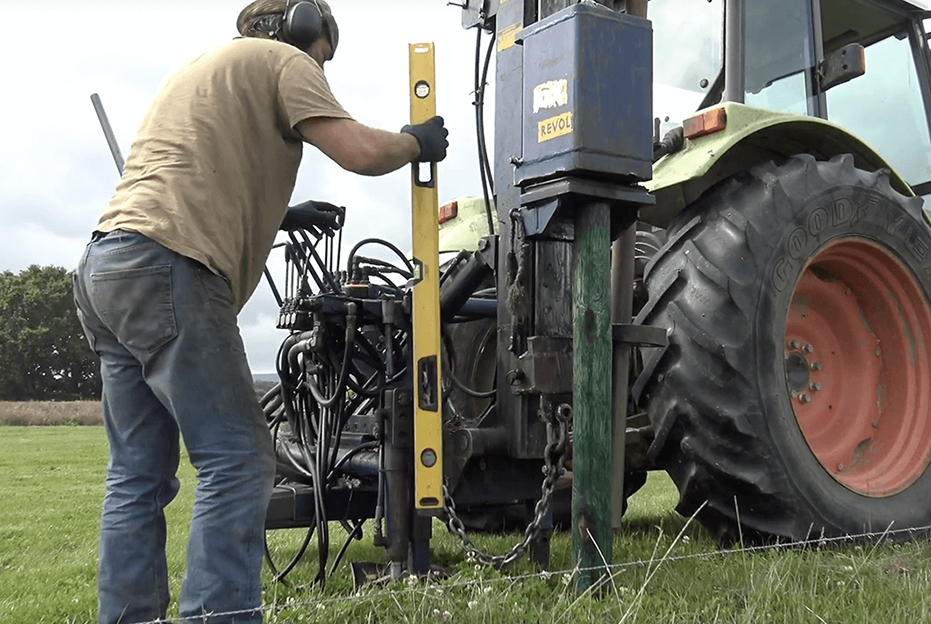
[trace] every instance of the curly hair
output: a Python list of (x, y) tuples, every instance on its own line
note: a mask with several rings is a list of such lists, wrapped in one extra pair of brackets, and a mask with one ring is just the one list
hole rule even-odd
[(285, 16), (278, 14), (265, 14), (252, 19), (241, 34), (245, 37), (254, 37), (261, 38), (278, 39), (282, 28), (282, 23)]

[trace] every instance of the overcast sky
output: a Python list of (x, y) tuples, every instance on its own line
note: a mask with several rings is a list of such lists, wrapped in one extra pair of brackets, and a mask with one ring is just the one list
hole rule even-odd
[[(200, 53), (236, 37), (235, 20), (248, 0), (202, 0), (116, 1), (51, 0), (43, 2), (2, 0), (6, 26), (0, 41), (0, 67), (3, 87), (0, 104), (0, 270), (17, 272), (32, 264), (74, 267), (119, 178), (89, 98), (99, 92), (124, 156), (128, 155), (134, 132), (159, 84), (173, 68)], [(372, 126), (398, 131), (409, 119), (407, 43), (434, 42), (436, 47), (438, 109), (450, 130), (450, 152), (438, 172), (440, 203), (462, 195), (480, 194), (472, 107), (474, 32), (462, 30), (460, 10), (439, 0), (329, 0), (340, 27), (339, 49), (325, 71), (336, 98), (357, 120)], [(364, 178), (344, 171), (307, 145), (293, 200), (320, 199), (348, 207), (343, 248), (366, 236), (386, 237), (404, 250), (410, 246), (410, 188), (408, 168), (381, 178)], [(277, 307), (264, 282), (239, 317), (253, 373), (273, 372), (275, 353), (285, 333), (273, 328)]]

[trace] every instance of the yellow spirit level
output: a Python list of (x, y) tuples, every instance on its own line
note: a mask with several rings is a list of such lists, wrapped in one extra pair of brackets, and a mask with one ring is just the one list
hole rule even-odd
[[(412, 168), (412, 242), (414, 270), (413, 305), (413, 350), (416, 400), (414, 408), (414, 451), (415, 507), (420, 513), (430, 515), (441, 512), (443, 504), (441, 341), (439, 296), (438, 201), (435, 163), (413, 163)], [(409, 45), (411, 102), (411, 124), (421, 123), (436, 115), (434, 51), (433, 43)]]

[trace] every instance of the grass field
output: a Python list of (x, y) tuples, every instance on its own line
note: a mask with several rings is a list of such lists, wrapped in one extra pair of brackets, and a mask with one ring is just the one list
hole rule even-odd
[[(284, 623), (379, 622), (565, 623), (588, 622), (753, 623), (786, 622), (903, 623), (931, 622), (931, 547), (927, 542), (811, 548), (782, 551), (721, 553), (706, 533), (672, 512), (676, 493), (665, 476), (653, 475), (647, 485), (631, 502), (625, 529), (614, 540), (612, 577), (601, 594), (576, 596), (569, 572), (571, 541), (565, 534), (553, 536), (553, 574), (544, 574), (523, 560), (506, 574), (481, 568), (464, 558), (459, 543), (436, 522), (432, 545), (435, 562), (456, 572), (447, 580), (406, 582), (354, 592), (345, 561), (324, 588), (289, 589), (265, 579), (266, 622)], [(101, 427), (0, 427), (0, 623), (76, 623), (94, 622), (97, 530), (107, 452), (104, 433)], [(173, 597), (177, 594), (183, 572), (183, 555), (194, 477), (192, 468), (183, 461), (181, 494), (169, 507), (168, 551)], [(383, 561), (383, 554), (372, 546), (369, 532), (350, 547), (348, 561)], [(478, 537), (476, 541), (487, 551), (504, 552), (519, 536)], [(291, 577), (305, 583), (316, 573), (313, 551)], [(276, 532), (270, 539), (276, 548), (287, 549), (297, 537)], [(343, 543), (344, 531), (334, 524), (331, 532), (334, 551)]]

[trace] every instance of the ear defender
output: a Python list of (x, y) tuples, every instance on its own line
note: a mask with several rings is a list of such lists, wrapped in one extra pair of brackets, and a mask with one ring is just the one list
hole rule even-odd
[(283, 35), (286, 42), (304, 49), (324, 34), (324, 20), (321, 11), (315, 2), (300, 1), (293, 4), (289, 4), (286, 10), (283, 28)]

